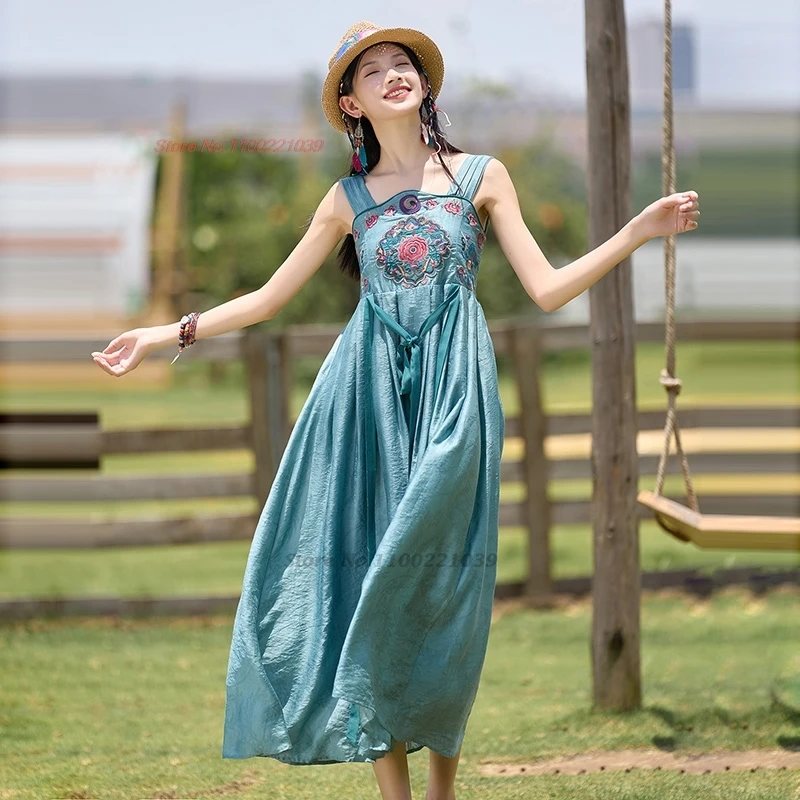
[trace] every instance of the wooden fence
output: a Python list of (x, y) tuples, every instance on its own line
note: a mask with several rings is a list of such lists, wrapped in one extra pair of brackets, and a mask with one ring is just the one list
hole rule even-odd
[[(87, 464), (106, 455), (252, 449), (257, 467), (251, 473), (160, 476), (66, 475), (0, 476), (0, 499), (38, 503), (234, 497), (254, 497), (263, 506), (293, 424), (288, 414), (292, 359), (305, 355), (324, 356), (333, 345), (341, 326), (295, 326), (284, 332), (270, 332), (259, 327), (199, 342), (189, 357), (210, 360), (244, 359), (252, 411), (250, 424), (232, 427), (102, 430), (98, 425), (88, 433), (87, 420), (64, 414), (44, 424), (33, 416), (5, 415), (0, 430), (0, 461), (35, 452), (66, 463), (79, 451)], [(544, 353), (588, 347), (588, 329), (583, 326), (548, 326), (516, 320), (489, 325), (497, 357), (508, 357), (516, 375), (520, 405), (519, 415), (506, 417), (506, 437), (521, 437), (525, 451), (520, 459), (502, 461), (501, 481), (523, 484), (524, 498), (500, 503), (500, 526), (523, 526), (529, 533), (529, 575), (524, 584), (497, 585), (497, 595), (544, 595), (569, 589), (570, 580), (551, 580), (548, 535), (553, 524), (590, 522), (590, 500), (550, 501), (547, 484), (555, 480), (592, 477), (589, 458), (546, 458), (545, 439), (571, 434), (591, 434), (590, 414), (543, 414), (537, 368)], [(253, 513), (221, 513), (177, 518), (88, 520), (17, 517), (0, 517), (0, 548), (87, 548), (156, 545), (251, 539), (258, 518)], [(799, 406), (690, 408), (681, 410), (681, 428), (723, 428), (800, 429)], [(798, 474), (800, 451), (734, 452), (720, 450), (691, 456), (693, 474)], [(695, 321), (678, 323), (678, 341), (793, 340), (800, 338), (800, 321)], [(90, 351), (104, 348), (106, 343), (90, 339), (62, 340), (0, 339), (0, 362), (85, 361)], [(703, 495), (702, 506), (705, 513), (800, 515), (800, 497), (765, 490), (755, 495)], [(49, 601), (0, 601), (0, 617), (46, 610)], [(662, 429), (664, 412), (641, 411), (638, 422), (640, 431)], [(637, 341), (662, 341), (662, 324), (637, 325)], [(657, 456), (640, 456), (641, 475), (655, 475)], [(74, 608), (98, 608), (92, 599), (75, 598)], [(187, 614), (204, 605), (201, 598), (186, 598)], [(147, 607), (175, 608), (174, 600), (147, 601)], [(108, 598), (103, 608), (129, 606), (131, 601)], [(53, 601), (64, 614), (71, 601)], [(172, 352), (161, 351), (150, 358), (172, 358)], [(660, 580), (643, 575), (643, 585)], [(584, 591), (590, 578), (578, 578)], [(204, 607), (220, 605), (218, 597)], [(675, 580), (688, 580), (685, 571)], [(651, 513), (642, 507), (644, 519)]]

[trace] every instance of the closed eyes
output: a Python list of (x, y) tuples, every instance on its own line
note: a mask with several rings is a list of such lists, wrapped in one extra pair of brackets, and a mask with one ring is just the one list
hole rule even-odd
[[(410, 62), (408, 61), (401, 61), (395, 66), (401, 66), (406, 65), (410, 66)], [(377, 70), (373, 70), (373, 71), (366, 74), (365, 77), (368, 77), (372, 75), (377, 73)]]

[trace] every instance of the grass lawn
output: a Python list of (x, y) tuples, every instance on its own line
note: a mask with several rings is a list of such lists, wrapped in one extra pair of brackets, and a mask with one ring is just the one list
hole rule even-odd
[[(481, 686), (467, 729), (457, 781), (458, 800), (493, 798), (628, 800), (789, 800), (798, 786), (798, 771), (767, 771), (685, 775), (672, 771), (601, 772), (578, 776), (485, 777), (479, 770), (481, 761), (530, 760), (593, 750), (658, 749), (676, 754), (751, 749), (800, 747), (800, 708), (783, 702), (783, 687), (800, 673), (798, 591), (778, 590), (760, 599), (733, 587), (702, 601), (680, 596), (645, 594), (642, 606), (642, 709), (619, 715), (591, 711), (590, 602), (578, 602), (558, 611), (538, 612), (511, 607), (494, 620)], [(0, 793), (2, 800), (189, 798), (237, 797), (241, 800), (344, 798), (379, 798), (370, 764), (340, 764), (298, 769), (270, 759), (225, 760), (220, 757), (224, 688), (232, 615), (207, 619), (34, 621), (0, 627)], [(408, 756), (415, 796), (423, 798), (427, 769), (427, 750)]]

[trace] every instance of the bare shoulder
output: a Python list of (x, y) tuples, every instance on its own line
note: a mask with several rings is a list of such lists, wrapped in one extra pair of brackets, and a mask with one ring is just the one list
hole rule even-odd
[(492, 187), (495, 189), (508, 189), (509, 186), (513, 186), (510, 176), (506, 167), (501, 160), (491, 155), (485, 167), (484, 172), (483, 184), (488, 188)]
[(483, 176), (476, 195), (476, 201), (479, 201), (481, 206), (486, 208), (490, 214), (497, 203), (510, 200), (516, 197), (516, 192), (512, 180), (504, 163), (498, 158), (491, 156), (486, 164)]
[(324, 226), (337, 232), (340, 238), (349, 233), (353, 218), (353, 214), (343, 186), (341, 180), (337, 180), (329, 189), (320, 202), (314, 214), (313, 222)]

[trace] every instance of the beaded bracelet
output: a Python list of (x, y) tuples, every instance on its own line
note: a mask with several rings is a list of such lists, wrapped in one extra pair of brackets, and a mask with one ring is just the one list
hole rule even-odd
[(174, 364), (185, 349), (195, 343), (195, 333), (198, 319), (201, 312), (192, 312), (182, 317), (179, 332), (179, 337), (178, 352), (170, 364)]

